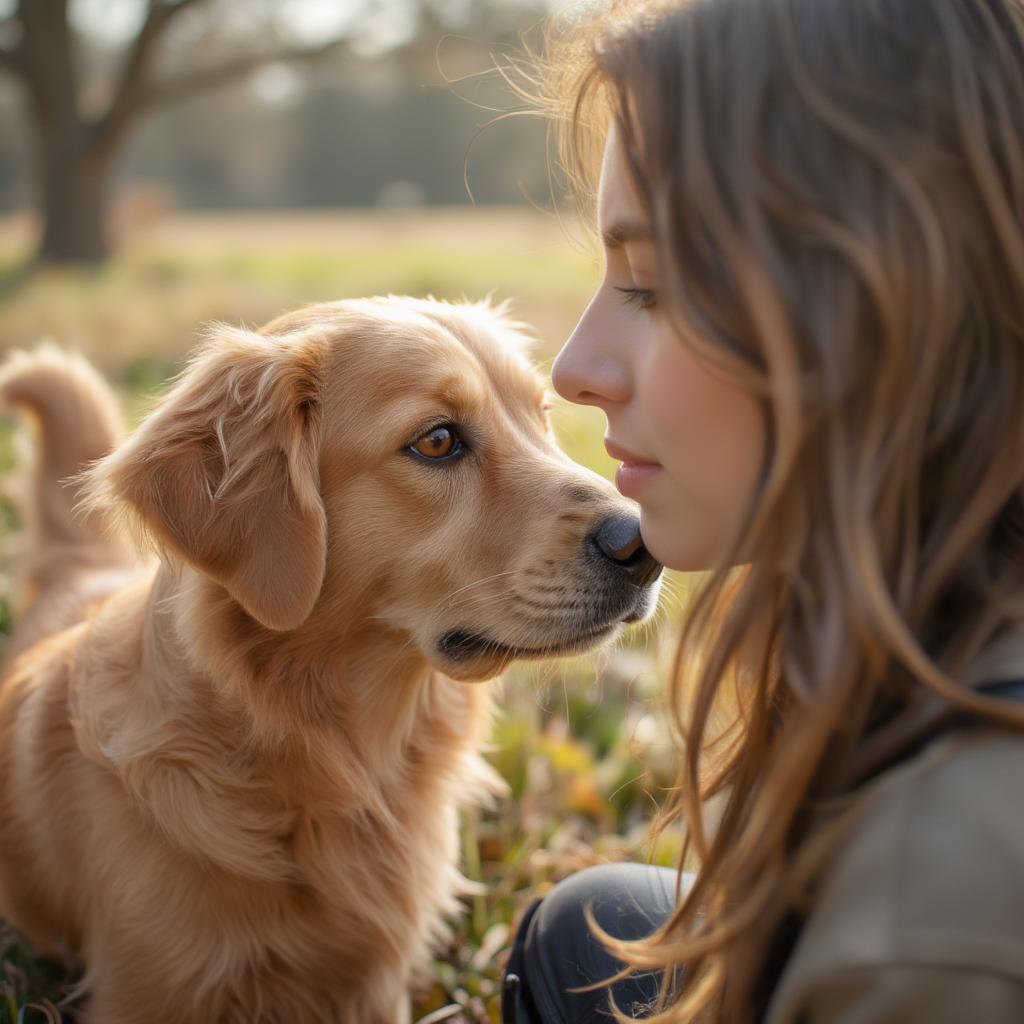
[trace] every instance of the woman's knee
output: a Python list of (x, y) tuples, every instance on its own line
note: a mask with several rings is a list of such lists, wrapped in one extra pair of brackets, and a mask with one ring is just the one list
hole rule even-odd
[[(505, 988), (519, 988), (518, 1001), (527, 1009), (518, 1020), (564, 1023), (595, 1019), (595, 1015), (608, 1012), (610, 993), (621, 1009), (640, 1013), (658, 994), (661, 975), (654, 973), (632, 975), (613, 984), (585, 992), (573, 991), (614, 977), (625, 964), (611, 953), (590, 926), (587, 912), (600, 929), (615, 939), (634, 940), (648, 937), (666, 920), (676, 903), (676, 871), (639, 864), (611, 864), (585, 869), (559, 883), (532, 909), (520, 927), (509, 966), (510, 983)], [(506, 1011), (507, 1024), (517, 1020)]]
[(572, 939), (575, 946), (585, 939), (604, 949), (586, 922), (588, 910), (602, 930), (619, 939), (637, 939), (645, 937), (657, 929), (674, 908), (677, 873), (673, 870), (633, 863), (616, 863), (587, 868), (568, 877), (553, 888), (542, 900), (534, 924), (535, 942), (559, 948)]

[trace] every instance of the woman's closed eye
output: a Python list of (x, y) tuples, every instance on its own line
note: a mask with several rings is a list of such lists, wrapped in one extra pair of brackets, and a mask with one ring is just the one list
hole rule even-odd
[(622, 294), (624, 304), (642, 310), (649, 310), (657, 304), (657, 293), (652, 289), (633, 287), (615, 286), (616, 291)]

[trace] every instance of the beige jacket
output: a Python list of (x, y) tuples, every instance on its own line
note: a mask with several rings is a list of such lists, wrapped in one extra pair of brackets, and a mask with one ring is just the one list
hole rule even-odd
[(872, 782), (848, 838), (825, 875), (813, 909), (771, 1001), (765, 1024), (1024, 1024), (1024, 737), (1005, 732), (972, 728), (940, 738), (918, 756)]

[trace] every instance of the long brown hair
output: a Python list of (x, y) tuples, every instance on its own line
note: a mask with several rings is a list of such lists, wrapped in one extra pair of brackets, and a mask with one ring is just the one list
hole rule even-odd
[(573, 22), (549, 50), (544, 94), (561, 139), (562, 162), (581, 197), (592, 196), (603, 135), (614, 120), (661, 256), (661, 298), (677, 321), (681, 340), (761, 398), (769, 445), (760, 483), (724, 565), (702, 577), (686, 617), (671, 691), (674, 725), (683, 752), (680, 783), (661, 822), (682, 819), (700, 871), (670, 920), (650, 941), (616, 947), (635, 968), (668, 968), (659, 1021), (754, 1020), (765, 997), (766, 971), (787, 915), (799, 909), (859, 785), (957, 713), (1024, 728), (1021, 708), (973, 691), (1024, 621), (1024, 11), (1021, 0), (698, 0), (670, 5), (616, 5), (601, 12), (590, 29)]

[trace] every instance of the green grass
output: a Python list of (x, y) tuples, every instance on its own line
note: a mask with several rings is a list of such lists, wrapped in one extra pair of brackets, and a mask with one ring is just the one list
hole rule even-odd
[[(514, 313), (538, 327), (541, 359), (551, 357), (570, 330), (597, 278), (598, 266), (573, 232), (552, 217), (528, 209), (508, 211), (425, 211), (409, 213), (181, 218), (127, 243), (118, 259), (96, 272), (50, 270), (0, 292), (0, 336), (7, 347), (26, 347), (48, 334), (79, 348), (111, 374), (140, 358), (171, 364), (192, 345), (198, 326), (209, 319), (256, 325), (299, 304), (372, 294), (428, 294), (447, 299), (514, 299)], [(0, 271), (16, 267), (29, 249), (29, 234), (0, 220)]]
[(22, 943), (12, 929), (0, 923), (0, 960), (3, 966), (4, 977), (0, 984), (0, 1020), (22, 1024), (35, 1024), (39, 1022), (58, 1022), (62, 1019), (57, 1004), (64, 999), (68, 986), (66, 973), (60, 965), (39, 959)]
[[(138, 419), (150, 394), (180, 365), (201, 321), (216, 319), (255, 324), (302, 302), (384, 292), (515, 299), (516, 314), (539, 327), (538, 360), (546, 367), (571, 329), (597, 278), (595, 263), (568, 240), (558, 224), (528, 210), (416, 214), (410, 218), (363, 214), (310, 217), (188, 218), (132, 242), (117, 261), (97, 274), (49, 273), (0, 295), (0, 337), (7, 346), (31, 346), (45, 334), (85, 351), (124, 391), (129, 419)], [(500, 968), (515, 923), (526, 906), (560, 878), (595, 861), (643, 858), (674, 865), (679, 853), (677, 838), (667, 835), (651, 850), (646, 837), (653, 810), (674, 774), (659, 701), (659, 680), (674, 630), (647, 626), (633, 631), (617, 649), (592, 657), (512, 670), (502, 688), (490, 759), (510, 787), (511, 797), (494, 810), (463, 816), (464, 872), (485, 885), (484, 893), (468, 901), (449, 948), (438, 952), (429, 987), (416, 1004), (416, 1020), (431, 1014), (457, 1024), (498, 1022)], [(0, 959), (4, 967), (0, 1022), (47, 1020), (44, 1000), (60, 1003), (67, 980), (60, 969), (37, 960), (6, 931), (0, 933)], [(613, 465), (602, 448), (603, 418), (599, 412), (557, 402), (551, 418), (560, 441), (574, 458), (607, 476)], [(16, 265), (21, 237), (0, 225), (0, 267)], [(17, 515), (9, 504), (0, 504), (0, 533), (17, 529)], [(0, 471), (10, 466), (10, 429), (0, 428)], [(7, 602), (0, 599), (0, 638), (11, 629)]]

